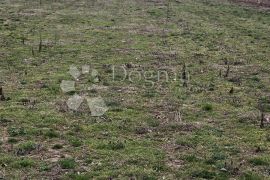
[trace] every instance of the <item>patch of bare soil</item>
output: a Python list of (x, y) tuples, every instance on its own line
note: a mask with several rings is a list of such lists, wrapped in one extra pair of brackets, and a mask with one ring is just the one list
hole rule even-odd
[(245, 3), (261, 7), (265, 7), (270, 8), (270, 0), (230, 0), (234, 2)]

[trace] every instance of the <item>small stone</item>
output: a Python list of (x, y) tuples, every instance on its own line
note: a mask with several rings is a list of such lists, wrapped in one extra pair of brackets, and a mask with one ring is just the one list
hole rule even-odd
[(131, 63), (128, 63), (124, 65), (128, 68), (129, 68), (129, 69), (134, 67), (135, 66)]
[(228, 172), (227, 171), (227, 169), (225, 168), (221, 168), (220, 171)]

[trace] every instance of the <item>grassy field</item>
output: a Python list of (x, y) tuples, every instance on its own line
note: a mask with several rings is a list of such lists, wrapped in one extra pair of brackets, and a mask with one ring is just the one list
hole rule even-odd
[[(0, 85), (3, 89), (0, 104), (0, 179), (160, 179), (245, 179), (249, 180), (270, 179), (270, 123), (261, 128), (261, 108), (266, 116), (270, 108), (270, 33), (270, 14), (269, 10), (252, 6), (234, 4), (224, 0), (45, 0), (36, 1), (27, 0), (1, 0), (0, 5)], [(93, 117), (85, 99), (78, 110), (70, 110), (66, 101), (75, 94), (91, 97), (101, 96), (109, 109), (103, 116)], [(69, 73), (70, 66), (76, 66), (80, 72), (83, 65), (89, 65), (92, 74), (83, 74), (75, 80)], [(76, 81), (76, 89), (66, 94), (60, 87), (63, 80)], [(87, 89), (94, 84), (97, 88)], [(98, 74), (93, 76), (93, 68)]]

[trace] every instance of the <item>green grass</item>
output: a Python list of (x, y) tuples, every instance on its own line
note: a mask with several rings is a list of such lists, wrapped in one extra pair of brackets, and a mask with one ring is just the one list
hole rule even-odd
[(255, 157), (257, 158), (250, 159), (249, 161), (252, 165), (257, 166), (268, 166), (269, 165), (269, 161), (267, 159), (261, 158)]
[[(260, 114), (258, 102), (264, 102), (264, 111), (269, 112), (270, 38), (269, 34), (270, 22), (270, 10), (244, 5), (234, 4), (226, 0), (170, 0), (168, 11), (167, 1), (119, 0), (110, 1), (100, 0), (89, 1), (83, 0), (69, 0), (61, 1), (41, 0), (41, 5), (39, 1), (17, 0), (11, 1), (3, 0), (0, 7), (0, 84), (8, 101), (0, 101), (0, 163), (6, 179), (133, 179), (267, 179), (269, 175), (270, 144), (269, 125), (260, 129)], [(70, 110), (65, 103), (74, 93), (91, 97), (102, 96), (109, 109), (102, 117), (93, 117), (85, 100), (78, 111)], [(89, 74), (83, 74), (77, 79), (75, 92), (63, 93), (60, 87), (62, 80), (76, 80), (68, 73), (70, 65), (74, 65), (81, 70), (82, 65), (89, 65), (98, 71), (98, 76), (93, 77)], [(86, 90), (94, 84), (106, 88)], [(40, 36), (42, 40), (42, 45), (40, 50)]]
[(18, 168), (30, 168), (34, 166), (34, 161), (30, 159), (21, 159), (19, 160), (15, 162), (14, 161), (13, 167)]
[(210, 104), (204, 104), (202, 107), (203, 110), (206, 111), (212, 111), (213, 110), (213, 106)]
[(27, 141), (27, 142), (22, 143), (18, 145), (17, 150), (17, 154), (19, 155), (23, 155), (31, 153), (31, 151), (36, 150), (38, 145), (35, 143), (31, 141)]
[(61, 167), (61, 168), (66, 169), (74, 169), (76, 165), (76, 161), (75, 163), (74, 159), (66, 158), (67, 159), (63, 159), (59, 161), (59, 163)]

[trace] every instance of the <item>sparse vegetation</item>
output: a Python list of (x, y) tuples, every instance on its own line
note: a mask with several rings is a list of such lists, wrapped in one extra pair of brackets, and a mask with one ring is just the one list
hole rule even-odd
[(51, 148), (54, 149), (62, 149), (63, 147), (64, 146), (60, 144), (56, 144)]
[[(0, 166), (0, 179), (143, 179), (269, 179), (270, 151), (270, 63), (270, 38), (269, 34), (270, 22), (269, 1), (263, 0), (259, 3), (254, 0), (243, 0), (250, 3), (235, 3), (241, 0), (111, 0), (41, 0), (37, 1), (23, 0), (2, 0), (0, 8)], [(93, 116), (93, 109), (89, 108), (88, 102), (85, 98), (76, 110), (69, 108), (67, 102), (74, 94), (83, 97), (102, 97), (109, 109), (103, 116)], [(63, 81), (75, 81), (75, 88), (68, 92), (63, 92), (59, 84)], [(72, 65), (78, 68), (77, 75), (72, 76), (69, 71)], [(89, 73), (85, 72), (84, 64), (90, 66)]]
[(266, 160), (262, 158), (252, 158), (254, 159), (250, 159), (249, 161), (252, 165), (257, 166), (261, 166), (265, 165), (265, 166), (269, 165), (269, 162)]
[(65, 158), (67, 159), (63, 159), (59, 161), (59, 163), (61, 167), (61, 168), (66, 169), (74, 169), (76, 165), (76, 164), (75, 160), (70, 158)]
[(207, 104), (203, 104), (202, 109), (205, 111), (212, 111), (213, 109), (213, 108), (212, 104), (206, 103)]
[(34, 161), (30, 159), (26, 159), (22, 158), (22, 159), (17, 160), (19, 161), (15, 161), (13, 167), (18, 168), (29, 168), (34, 166)]

